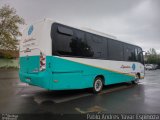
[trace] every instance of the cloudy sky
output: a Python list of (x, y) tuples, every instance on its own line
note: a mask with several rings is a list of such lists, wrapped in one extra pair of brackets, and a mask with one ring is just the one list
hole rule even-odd
[[(117, 39), (131, 43), (141, 46), (144, 50), (148, 50), (150, 48), (155, 48), (160, 54), (160, 0), (0, 0), (0, 7), (4, 5), (4, 4), (8, 4), (16, 9), (18, 14), (25, 19), (26, 24), (30, 24), (45, 18), (50, 18), (57, 21), (82, 28), (86, 27), (98, 31), (112, 35), (117, 37)], [(22, 30), (25, 26), (21, 26)]]

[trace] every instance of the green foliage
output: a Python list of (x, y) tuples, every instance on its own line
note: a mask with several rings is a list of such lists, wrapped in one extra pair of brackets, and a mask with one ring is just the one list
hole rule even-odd
[(0, 70), (18, 70), (19, 68), (15, 66), (2, 66), (4, 67), (0, 67)]
[(150, 48), (147, 52), (148, 55), (155, 55), (156, 57), (157, 53), (156, 50), (154, 48)]
[(19, 51), (17, 50), (18, 51), (13, 50), (15, 51), (11, 50), (0, 50), (0, 58), (6, 58), (10, 59), (17, 58), (19, 55)]
[(156, 50), (154, 48), (150, 48), (150, 49), (151, 50), (147, 51), (147, 63), (153, 64), (157, 64), (160, 65), (160, 54), (157, 54)]
[[(1, 9), (0, 7), (0, 50), (4, 50), (15, 51), (17, 50), (18, 41), (17, 38), (21, 36), (21, 32), (19, 30), (19, 25), (24, 24), (24, 19), (19, 16), (16, 14), (16, 10), (13, 8), (12, 8), (8, 5), (4, 5), (4, 7), (3, 5)], [(4, 54), (4, 57), (10, 58), (10, 54), (12, 53), (7, 54), (7, 52), (2, 54)]]

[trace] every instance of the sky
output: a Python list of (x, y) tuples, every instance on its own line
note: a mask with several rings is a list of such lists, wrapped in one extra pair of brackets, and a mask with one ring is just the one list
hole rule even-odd
[(59, 22), (81, 28), (89, 28), (101, 32), (117, 37), (118, 40), (135, 44), (141, 47), (145, 52), (151, 48), (155, 48), (158, 53), (160, 53), (160, 0), (0, 0), (0, 8), (5, 4), (9, 5), (17, 10), (17, 14), (24, 18), (26, 25), (20, 27), (20, 29), (24, 29), (25, 26), (36, 22), (45, 18), (49, 18)]

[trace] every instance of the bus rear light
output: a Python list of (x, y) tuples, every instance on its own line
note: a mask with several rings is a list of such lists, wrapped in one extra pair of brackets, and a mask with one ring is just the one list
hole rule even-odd
[(42, 71), (46, 69), (46, 57), (41, 51), (40, 56), (40, 71)]

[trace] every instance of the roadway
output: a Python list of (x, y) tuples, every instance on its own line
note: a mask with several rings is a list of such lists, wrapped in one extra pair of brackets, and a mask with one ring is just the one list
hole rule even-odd
[(123, 84), (119, 84), (107, 86), (104, 89), (100, 94), (95, 95), (90, 92), (89, 89), (81, 90), (57, 91), (50, 91), (39, 88), (34, 86), (30, 86), (26, 84), (19, 82), (18, 71), (2, 71), (1, 69), (0, 74), (0, 113), (11, 113), (15, 114), (26, 113), (50, 113), (71, 114), (95, 112), (118, 113), (160, 113), (160, 70), (146, 71), (146, 75), (145, 79), (141, 80), (138, 85), (133, 85), (125, 83)]

